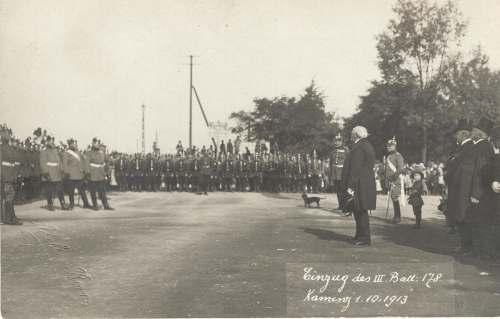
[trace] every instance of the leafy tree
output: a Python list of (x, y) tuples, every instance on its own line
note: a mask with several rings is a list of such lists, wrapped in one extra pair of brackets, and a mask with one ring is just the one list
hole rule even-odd
[(430, 5), (427, 0), (398, 0), (393, 10), (398, 15), (396, 19), (391, 20), (387, 31), (377, 37), (378, 42), (377, 47), (379, 59), (379, 66), (385, 83), (411, 88), (409, 96), (405, 98), (409, 104), (401, 106), (405, 109), (404, 119), (410, 124), (414, 124), (421, 129), (422, 143), (422, 162), (426, 163), (429, 130), (433, 129), (450, 111), (448, 103), (442, 103), (444, 85), (451, 66), (457, 58), (453, 53), (453, 48), (460, 45), (460, 40), (464, 36), (467, 25), (454, 2), (450, 1), (442, 6), (436, 4)]
[(284, 96), (272, 99), (264, 98), (254, 99), (255, 109), (250, 112), (239, 111), (231, 113), (230, 118), (236, 120), (237, 125), (231, 129), (233, 133), (251, 132), (248, 140), (260, 139), (270, 141), (272, 148), (283, 152), (296, 153), (312, 152), (312, 150), (317, 150), (319, 156), (327, 155), (333, 146), (334, 136), (340, 132), (339, 124), (334, 121), (334, 114), (325, 111), (324, 98), (323, 92), (319, 92), (313, 80), (298, 99)]

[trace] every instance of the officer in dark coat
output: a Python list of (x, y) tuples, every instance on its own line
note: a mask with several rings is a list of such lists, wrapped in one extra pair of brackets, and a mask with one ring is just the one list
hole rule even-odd
[(285, 153), (284, 159), (280, 162), (279, 171), (280, 178), (283, 189), (284, 192), (288, 193), (290, 192), (292, 187), (291, 184), (292, 178), (293, 164), (290, 160), (287, 153), (286, 155)]
[(119, 191), (124, 192), (128, 191), (128, 178), (130, 175), (130, 162), (127, 156), (127, 154), (123, 153), (122, 154), (118, 154), (118, 157), (115, 163), (115, 174), (118, 186), (119, 186)]
[(221, 190), (221, 182), (220, 169), (221, 161), (217, 160), (215, 152), (212, 152), (211, 178), (210, 179), (210, 189), (213, 193), (217, 190)]
[(245, 160), (243, 158), (240, 154), (236, 154), (236, 158), (237, 158), (236, 162), (235, 167), (237, 182), (237, 190), (240, 192), (246, 192), (246, 182), (248, 177), (249, 167), (248, 162)]
[(267, 192), (274, 192), (278, 193), (279, 192), (278, 187), (278, 165), (274, 158), (272, 154), (268, 154), (268, 160), (265, 162), (264, 167), (264, 182), (266, 189)]
[(233, 145), (231, 141), (231, 140), (230, 138), (227, 144), (227, 152), (228, 154), (232, 154), (233, 152)]
[(12, 130), (4, 124), (0, 126), (1, 146), (1, 193), (2, 191), (1, 223), (11, 225), (22, 225), (23, 223), (15, 216), (14, 201), (15, 194), (14, 189), (14, 183), (16, 180), (17, 176), (15, 172), (15, 166), (16, 156), (13, 147), (9, 145), (12, 134)]
[(307, 173), (307, 168), (305, 163), (304, 162), (301, 154), (297, 154), (297, 160), (294, 165), (293, 170), (293, 177), (295, 184), (295, 189), (299, 191), (300, 192), (305, 192), (304, 186)]
[(401, 221), (401, 212), (399, 198), (401, 197), (402, 185), (403, 183), (402, 174), (404, 170), (404, 159), (402, 155), (396, 150), (396, 142), (395, 137), (393, 139), (388, 141), (387, 145), (388, 155), (386, 160), (386, 164), (385, 174), (387, 181), (390, 185), (391, 190), (389, 195), (393, 203), (394, 211), (394, 216), (391, 222), (398, 223)]
[(264, 164), (260, 157), (255, 155), (251, 155), (250, 168), (249, 176), (250, 176), (252, 183), (252, 187), (254, 192), (260, 192), (260, 188), (262, 181), (262, 179)]
[(197, 154), (193, 157), (194, 156), (190, 155), (188, 156), (189, 168), (189, 183), (190, 183), (192, 187), (192, 191), (197, 193), (198, 195), (202, 194), (200, 190), (200, 169), (201, 171), (200, 160)]
[(200, 169), (200, 183), (201, 191), (204, 195), (208, 195), (208, 188), (210, 183), (212, 170), (213, 160), (207, 153), (206, 150), (202, 152), (202, 156), (199, 161)]
[(163, 180), (165, 184), (165, 191), (171, 192), (172, 190), (173, 181), (175, 176), (175, 164), (172, 158), (171, 154), (168, 154), (166, 158), (162, 163), (162, 174)]
[(175, 164), (175, 172), (177, 179), (177, 184), (178, 190), (179, 192), (186, 191), (187, 191), (187, 177), (189, 172), (189, 168), (187, 160), (185, 158), (185, 154), (181, 152), (181, 157), (177, 161)]
[(135, 192), (140, 191), (138, 192), (142, 192), (143, 183), (142, 183), (145, 171), (145, 163), (143, 159), (142, 158), (140, 153), (136, 153), (135, 157), (131, 162), (131, 175), (133, 178), (133, 188)]
[[(341, 174), (344, 162), (349, 152), (347, 147), (343, 146), (343, 142), (342, 138), (339, 133), (339, 135), (335, 137), (334, 145), (334, 149), (330, 154), (329, 161), (330, 173), (329, 171), (330, 180), (333, 185), (333, 190), (337, 195), (338, 203), (340, 203), (341, 193)], [(340, 205), (336, 209), (340, 209)]]
[(92, 208), (89, 203), (86, 194), (86, 184), (84, 178), (84, 158), (78, 149), (77, 141), (72, 138), (67, 141), (69, 146), (67, 150), (63, 153), (62, 164), (64, 177), (67, 181), (67, 187), (66, 191), (68, 195), (69, 199), (70, 209), (73, 210), (74, 206), (74, 192), (75, 188), (77, 189), (79, 194), (82, 199), (84, 205), (83, 208)]
[(312, 158), (308, 163), (308, 176), (310, 179), (310, 186), (314, 194), (318, 194), (318, 189), (320, 186), (321, 168), (321, 161), (317, 158), (317, 154), (315, 149), (313, 152)]
[[(443, 211), (452, 229), (449, 233), (453, 233), (454, 228), (462, 226), (457, 224), (462, 222), (465, 216), (462, 216), (455, 214), (456, 206), (462, 200), (460, 191), (461, 183), (455, 183), (454, 179), (457, 173), (459, 166), (466, 155), (469, 154), (474, 146), (474, 142), (470, 139), (473, 123), (471, 119), (459, 119), (457, 127), (454, 131), (455, 135), (455, 139), (458, 145), (458, 147), (452, 156), (447, 160), (446, 167), (446, 172), (443, 178), (448, 187), (448, 198), (445, 204), (447, 208)], [(468, 243), (461, 243), (466, 245)], [(461, 234), (459, 228), (459, 234)], [(461, 249), (457, 249), (458, 252)]]
[(46, 148), (40, 155), (40, 166), (42, 170), (43, 181), (45, 182), (45, 187), (48, 209), (52, 211), (55, 210), (53, 206), (53, 193), (55, 189), (61, 206), (61, 210), (69, 210), (65, 203), (62, 182), (62, 167), (61, 158), (57, 149), (54, 144), (54, 138), (51, 134), (46, 137)]
[(160, 173), (158, 161), (151, 153), (148, 153), (146, 157), (145, 164), (145, 175), (146, 183), (148, 191), (152, 191), (157, 192), (157, 180)]
[(105, 210), (115, 210), (108, 205), (105, 189), (105, 154), (100, 148), (100, 138), (94, 137), (92, 141), (92, 145), (91, 150), (85, 153), (84, 162), (84, 169), (88, 182), (89, 189), (94, 210), (97, 211), (99, 210), (96, 193), (98, 193)]
[(40, 165), (40, 145), (38, 144), (32, 144), (32, 148), (31, 146), (32, 152), (32, 160), (31, 164), (33, 168), (33, 194), (32, 198), (35, 199), (39, 197), (41, 193), (42, 189), (42, 184), (41, 179), (42, 173)]
[(231, 189), (232, 180), (235, 176), (235, 164), (231, 156), (229, 156), (224, 160), (221, 165), (221, 170), (222, 176), (224, 183), (224, 188), (226, 192), (234, 192), (232, 188)]
[(367, 139), (368, 134), (365, 128), (361, 126), (356, 126), (351, 133), (351, 138), (354, 144), (345, 161), (341, 176), (342, 186), (343, 202), (346, 202), (349, 197), (353, 197), (354, 205), (353, 211), (356, 222), (356, 233), (354, 237), (350, 238), (350, 243), (358, 245), (371, 245), (370, 228), (368, 210), (376, 210), (376, 188), (375, 177), (373, 173), (373, 169), (375, 161), (375, 153), (373, 147)]
[(471, 184), (470, 199), (471, 203), (470, 207), (473, 250), (471, 254), (482, 259), (491, 259), (495, 257), (498, 231), (498, 227), (499, 217), (496, 213), (495, 206), (495, 194), (491, 186), (493, 182), (493, 175), (492, 164), (494, 156), (494, 149), (491, 143), (488, 139), (495, 122), (485, 117), (481, 117), (478, 123), (473, 129), (471, 137), (475, 143), (473, 151), (475, 159)]

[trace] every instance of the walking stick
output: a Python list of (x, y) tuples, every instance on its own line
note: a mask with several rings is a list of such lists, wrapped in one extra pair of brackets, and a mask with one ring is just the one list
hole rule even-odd
[(21, 180), (20, 186), (21, 200), (21, 205), (24, 205), (24, 201), (23, 186), (24, 182)]

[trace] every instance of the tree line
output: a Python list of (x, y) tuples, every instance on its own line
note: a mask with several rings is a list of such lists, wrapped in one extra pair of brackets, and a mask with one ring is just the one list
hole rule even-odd
[(333, 147), (333, 137), (342, 131), (343, 137), (347, 137), (354, 126), (361, 125), (366, 127), (378, 159), (385, 155), (385, 143), (394, 136), (398, 142), (398, 149), (408, 162), (445, 161), (454, 147), (453, 130), (459, 118), (471, 118), (476, 121), (483, 115), (500, 123), (500, 72), (489, 67), (489, 58), (479, 45), (467, 53), (462, 52), (461, 43), (466, 33), (468, 22), (458, 10), (456, 2), (450, 1), (442, 5), (431, 4), (426, 0), (398, 0), (393, 8), (396, 17), (390, 20), (387, 29), (377, 36), (378, 67), (381, 75), (381, 80), (373, 80), (366, 94), (360, 97), (360, 103), (352, 116), (343, 119), (341, 126), (334, 113), (325, 112), (324, 93), (319, 91), (313, 80), (299, 99), (283, 96), (272, 99), (258, 98), (254, 100), (255, 108), (252, 112), (233, 112), (230, 117), (238, 122), (232, 133), (249, 133), (250, 140), (259, 139), (269, 140), (275, 149), (285, 152), (300, 153), (311, 152), (314, 148), (321, 152), (319, 156), (327, 155)]

